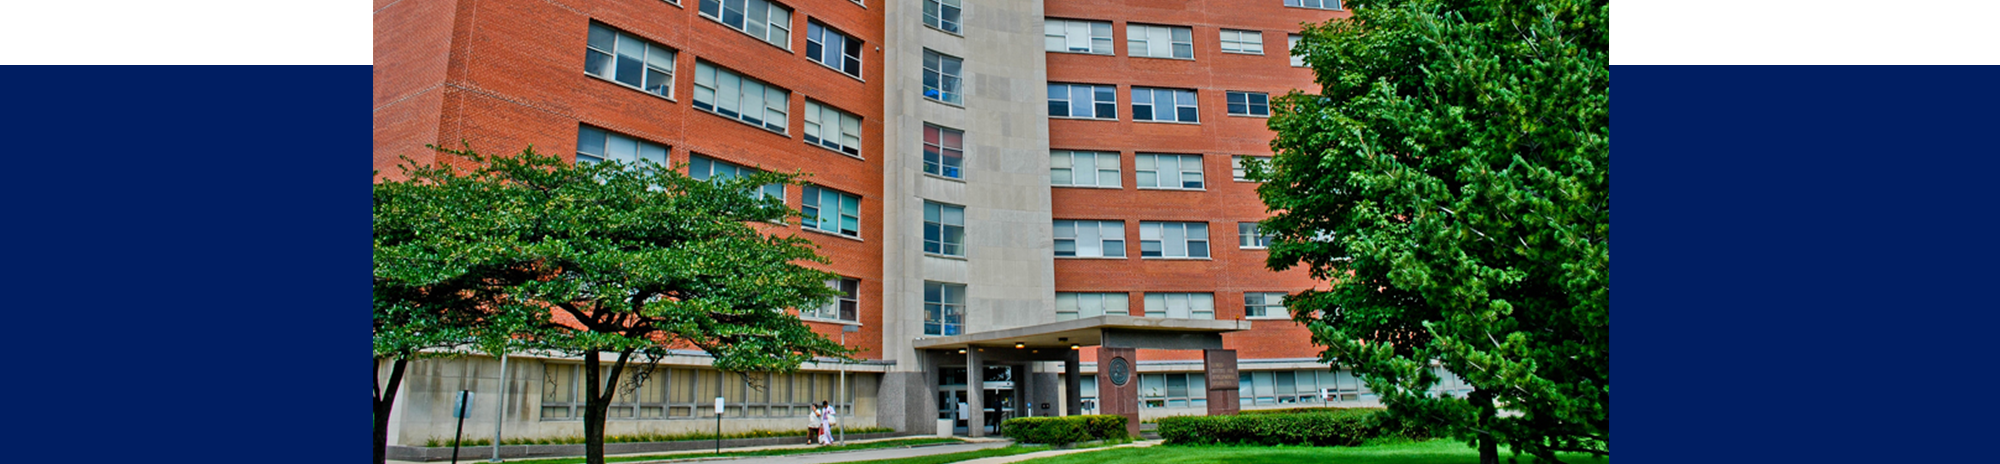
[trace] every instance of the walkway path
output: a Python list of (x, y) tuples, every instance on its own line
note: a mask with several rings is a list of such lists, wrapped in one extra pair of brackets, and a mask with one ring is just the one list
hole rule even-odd
[(998, 464), (1011, 463), (1034, 459), (1070, 454), (1099, 451), (1117, 448), (1133, 448), (1148, 447), (1160, 444), (1161, 440), (1148, 440), (1108, 447), (1080, 449), (1054, 450), (1016, 455), (995, 457), (964, 461), (956, 464)]
[(1005, 440), (994, 440), (952, 445), (860, 450), (855, 451), (746, 458), (729, 460), (728, 464), (817, 464), (906, 458), (964, 452), (1009, 446), (1013, 442)]

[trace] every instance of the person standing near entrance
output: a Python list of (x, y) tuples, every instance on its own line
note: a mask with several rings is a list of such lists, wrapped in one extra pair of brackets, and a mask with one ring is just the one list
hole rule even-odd
[(822, 410), (816, 406), (811, 408), (808, 418), (808, 433), (806, 437), (808, 444), (818, 443), (819, 436), (823, 421)]
[(821, 445), (829, 445), (833, 443), (832, 436), (832, 429), (837, 425), (836, 412), (825, 400), (821, 404), (820, 411), (822, 419), (820, 430), (819, 439)]

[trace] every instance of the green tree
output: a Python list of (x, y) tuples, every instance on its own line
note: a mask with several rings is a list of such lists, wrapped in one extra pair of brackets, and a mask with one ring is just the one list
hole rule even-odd
[[(401, 225), (395, 230), (376, 229), (376, 272), (410, 288), (432, 288), (443, 283), (470, 282), (471, 288), (452, 288), (451, 295), (471, 298), (489, 332), (507, 332), (522, 346), (583, 356), (587, 462), (603, 463), (604, 422), (615, 391), (603, 379), (624, 379), (620, 388), (636, 388), (645, 376), (622, 376), (638, 356), (656, 360), (671, 347), (697, 348), (711, 354), (720, 370), (789, 372), (816, 356), (846, 356), (851, 352), (814, 332), (786, 309), (812, 307), (836, 295), (824, 282), (834, 275), (805, 267), (800, 263), (828, 263), (805, 238), (770, 233), (795, 213), (779, 201), (751, 195), (757, 185), (796, 182), (793, 174), (762, 173), (722, 182), (702, 181), (650, 162), (634, 165), (614, 162), (577, 166), (530, 150), (513, 157), (488, 157), (469, 151), (441, 151), (478, 165), (465, 173), (447, 164), (405, 167), (409, 180), (377, 183), (376, 222)], [(617, 354), (607, 370), (600, 364), (603, 353)]]
[[(1258, 191), (1274, 215), (1261, 226), (1276, 236), (1267, 265), (1280, 270), (1302, 265), (1332, 285), (1325, 291), (1304, 291), (1287, 299), (1295, 319), (1308, 326), (1324, 360), (1353, 368), (1383, 397), (1395, 418), (1441, 424), (1479, 449), (1482, 463), (1498, 463), (1497, 444), (1553, 462), (1556, 450), (1609, 454), (1609, 14), (1607, 1), (1409, 0), (1353, 0), (1354, 17), (1308, 27), (1296, 49), (1316, 72), (1319, 95), (1294, 92), (1280, 99), (1269, 127), (1278, 132), (1271, 163), (1252, 163), (1251, 176), (1266, 182)], [(1440, 377), (1429, 366), (1435, 360), (1476, 388), (1463, 399), (1426, 392)]]

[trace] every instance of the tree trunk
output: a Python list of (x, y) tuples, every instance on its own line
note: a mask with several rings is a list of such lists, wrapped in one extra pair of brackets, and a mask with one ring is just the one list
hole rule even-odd
[[(374, 464), (385, 464), (390, 413), (408, 362), (406, 359), (399, 358), (392, 360), (392, 367), (386, 389), (382, 386), (382, 382), (372, 371), (370, 376), (375, 378), (375, 393), (373, 401), (373, 420)], [(381, 359), (377, 358), (374, 370), (378, 372)]]
[(1468, 400), (1478, 409), (1476, 422), (1483, 431), (1479, 433), (1478, 438), (1479, 464), (1499, 464), (1498, 446), (1498, 437), (1492, 433), (1497, 411), (1493, 405), (1493, 395), (1486, 390), (1476, 389), (1468, 395)]
[(616, 383), (607, 384), (601, 379), (608, 378), (616, 381), (633, 350), (623, 350), (609, 372), (604, 374), (600, 368), (600, 354), (594, 350), (586, 352), (584, 362), (586, 408), (585, 412), (586, 464), (605, 464), (604, 449), (604, 436), (609, 404), (613, 398), (616, 388)]

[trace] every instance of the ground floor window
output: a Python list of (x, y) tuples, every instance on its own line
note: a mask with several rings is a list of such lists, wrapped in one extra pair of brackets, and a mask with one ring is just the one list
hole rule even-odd
[(1162, 374), (1141, 374), (1140, 379), (1139, 393), (1142, 406), (1146, 408), (1206, 408), (1206, 387), (1203, 373), (1164, 373)]
[[(823, 401), (837, 403), (844, 398), (851, 399), (857, 375), (851, 374), (846, 381), (847, 395), (839, 395), (840, 379), (838, 373), (804, 372), (789, 374), (759, 373), (728, 373), (707, 369), (660, 366), (652, 369), (628, 367), (615, 384), (615, 392), (606, 416), (613, 420), (699, 419), (712, 418), (714, 398), (724, 397), (724, 418), (801, 417), (809, 415), (812, 407)], [(581, 364), (547, 363), (544, 368), (541, 402), (541, 420), (581, 420), (585, 405), (584, 376)], [(837, 406), (844, 416), (853, 414), (852, 403)]]

